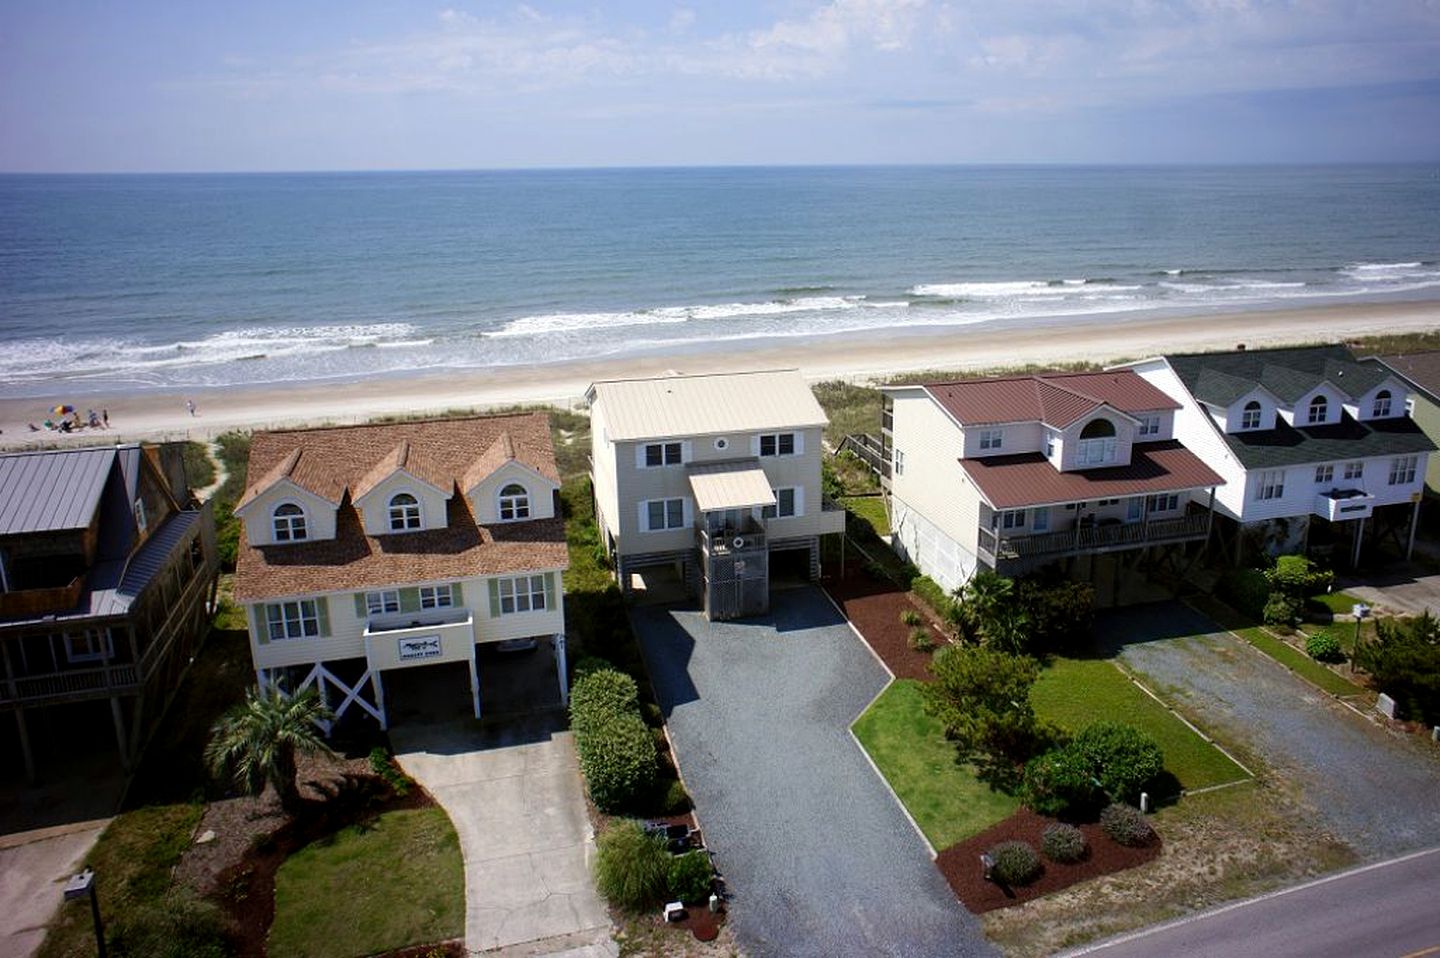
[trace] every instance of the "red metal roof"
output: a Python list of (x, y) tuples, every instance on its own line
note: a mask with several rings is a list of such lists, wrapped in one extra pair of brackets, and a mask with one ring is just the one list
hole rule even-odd
[(1047, 374), (924, 384), (924, 388), (962, 425), (1038, 421), (1063, 429), (1103, 403), (1127, 414), (1180, 408), (1178, 402), (1131, 370), (1116, 370), (1096, 373)]
[(1040, 452), (959, 460), (960, 465), (993, 509), (1007, 509), (1161, 493), (1223, 485), (1225, 481), (1177, 440), (1133, 445), (1130, 465), (1066, 472), (1058, 471)]

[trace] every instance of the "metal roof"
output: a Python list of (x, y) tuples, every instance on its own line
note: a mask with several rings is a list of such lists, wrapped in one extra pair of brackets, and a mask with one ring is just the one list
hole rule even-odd
[(586, 394), (592, 405), (602, 405), (607, 437), (613, 442), (823, 426), (828, 420), (798, 369), (689, 376), (676, 375), (649, 379), (603, 381), (592, 384)]
[(993, 509), (1009, 509), (1182, 491), (1223, 485), (1225, 480), (1177, 441), (1134, 444), (1130, 463), (1126, 465), (1066, 472), (1058, 471), (1040, 452), (959, 460), (960, 464)]
[(0, 536), (87, 528), (96, 512), (117, 453), (115, 446), (0, 455)]
[(701, 512), (775, 505), (776, 499), (767, 477), (757, 458), (733, 461), (692, 464), (687, 470), (697, 509)]
[(1045, 374), (966, 380), (926, 384), (922, 387), (963, 426), (1035, 421), (1063, 429), (1103, 405), (1125, 414), (1180, 408), (1175, 400), (1130, 370), (1117, 370), (1097, 373), (1063, 374)]

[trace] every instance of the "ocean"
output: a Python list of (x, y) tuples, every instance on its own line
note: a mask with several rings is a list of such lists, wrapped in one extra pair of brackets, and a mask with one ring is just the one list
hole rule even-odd
[(0, 176), (0, 395), (9, 397), (329, 380), (691, 349), (740, 340), (987, 326), (1026, 328), (1102, 316), (1118, 324), (1141, 317), (1400, 299), (1440, 299), (1440, 167), (995, 167), (749, 168), (306, 174)]

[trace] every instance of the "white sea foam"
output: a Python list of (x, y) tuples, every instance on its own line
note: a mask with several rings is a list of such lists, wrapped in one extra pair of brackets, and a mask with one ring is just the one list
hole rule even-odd
[(668, 325), (804, 313), (828, 312), (882, 305), (886, 308), (909, 305), (905, 302), (879, 304), (867, 302), (863, 296), (826, 296), (767, 301), (763, 302), (661, 307), (621, 312), (573, 313), (548, 314), (520, 317), (485, 335), (495, 338), (583, 332), (597, 329), (636, 326)]
[(1421, 267), (1423, 263), (1417, 262), (1387, 263), (1359, 263), (1353, 264), (1347, 269), (1357, 272), (1374, 272), (1415, 269)]
[(1031, 295), (1068, 295), (1072, 290), (1065, 285), (1054, 285), (1041, 281), (999, 281), (995, 282), (972, 282), (916, 285), (909, 290), (912, 295), (949, 298), (974, 298), (1007, 297)]

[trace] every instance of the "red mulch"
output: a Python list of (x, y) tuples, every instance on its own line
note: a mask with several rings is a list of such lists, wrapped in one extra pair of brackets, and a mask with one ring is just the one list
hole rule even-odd
[(1080, 882), (1140, 865), (1159, 856), (1162, 845), (1158, 837), (1147, 847), (1131, 848), (1114, 843), (1095, 823), (1079, 825), (1089, 845), (1089, 853), (1085, 860), (1074, 864), (1058, 864), (1044, 859), (1044, 872), (1034, 884), (1007, 890), (983, 878), (979, 856), (1001, 841), (1024, 840), (1039, 852), (1043, 828), (1054, 821), (1023, 808), (990, 829), (939, 853), (936, 863), (959, 900), (971, 912), (977, 914), (1022, 903)]
[(900, 621), (901, 611), (912, 610), (922, 615), (937, 646), (947, 641), (946, 635), (927, 608), (889, 581), (876, 578), (857, 563), (847, 568), (845, 578), (826, 578), (824, 587), (872, 649), (897, 677), (924, 680), (931, 678), (927, 668), (933, 653), (916, 651), (908, 645), (910, 628)]

